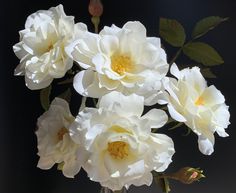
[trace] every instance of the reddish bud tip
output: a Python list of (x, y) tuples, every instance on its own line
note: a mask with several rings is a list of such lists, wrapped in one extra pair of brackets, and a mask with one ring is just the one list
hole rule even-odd
[(100, 0), (90, 0), (89, 6), (88, 9), (90, 14), (95, 17), (100, 17), (102, 15), (103, 11), (103, 6)]

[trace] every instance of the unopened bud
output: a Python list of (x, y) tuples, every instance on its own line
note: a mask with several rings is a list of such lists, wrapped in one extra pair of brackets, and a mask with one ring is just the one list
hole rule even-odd
[(100, 17), (102, 15), (103, 11), (103, 6), (100, 0), (90, 0), (89, 6), (88, 9), (90, 14), (94, 17)]
[(182, 183), (189, 184), (194, 183), (192, 182), (197, 181), (201, 178), (206, 177), (203, 174), (203, 170), (201, 170), (198, 168), (197, 168), (186, 167), (182, 168), (178, 171), (170, 175), (169, 176), (169, 177), (182, 182)]

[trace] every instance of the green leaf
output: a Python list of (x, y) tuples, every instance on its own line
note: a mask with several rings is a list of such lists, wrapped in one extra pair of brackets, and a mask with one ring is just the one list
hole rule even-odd
[(199, 42), (190, 42), (183, 47), (183, 51), (185, 55), (186, 55), (191, 59), (195, 61), (203, 64), (207, 66), (211, 66), (220, 64), (224, 63), (223, 59), (215, 49), (209, 45), (205, 43)]
[(200, 37), (207, 33), (209, 31), (213, 29), (221, 23), (228, 20), (230, 18), (222, 18), (218, 16), (209, 16), (211, 17), (207, 17), (203, 19), (198, 22), (197, 23), (194, 28), (192, 34), (192, 38), (195, 39)]
[(182, 135), (184, 136), (188, 136), (191, 132), (192, 130), (189, 128), (187, 128), (187, 132), (184, 134)]
[(63, 99), (67, 101), (69, 103), (71, 99), (71, 90), (69, 87), (65, 92), (61, 93), (58, 97)]
[(69, 78), (58, 83), (58, 85), (69, 84), (73, 82), (73, 77), (71, 78)]
[(160, 35), (164, 40), (170, 44), (175, 47), (182, 47), (185, 42), (185, 40), (186, 36), (185, 31), (183, 27), (178, 21), (170, 19), (162, 18), (160, 18), (160, 22), (159, 31)]
[(153, 175), (154, 179), (154, 180), (161, 188), (164, 193), (167, 193), (171, 191), (169, 184), (169, 182), (167, 178), (165, 177), (161, 177), (158, 175)]
[(183, 125), (185, 123), (180, 122), (170, 128), (167, 129), (169, 130), (173, 130)]
[(46, 112), (49, 108), (50, 104), (50, 96), (52, 87), (51, 85), (45, 88), (40, 91), (40, 99), (41, 105)]
[(206, 78), (216, 78), (216, 75), (212, 72), (210, 68), (203, 68), (205, 69), (201, 69), (201, 71), (202, 75)]

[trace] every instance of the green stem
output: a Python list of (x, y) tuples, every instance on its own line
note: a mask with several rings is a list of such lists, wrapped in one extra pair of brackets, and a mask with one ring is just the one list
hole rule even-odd
[(171, 60), (170, 62), (170, 66), (171, 65), (174, 63), (181, 53), (182, 49), (182, 47), (180, 48), (179, 49)]
[(95, 27), (95, 33), (99, 34), (98, 33), (98, 25), (93, 26)]
[(172, 177), (172, 175), (162, 174), (163, 175), (159, 175), (158, 178), (164, 178), (177, 180), (179, 179), (177, 177), (173, 175)]
[(99, 27), (98, 29), (100, 21), (100, 17), (96, 16), (93, 16), (91, 19), (91, 20), (93, 24), (95, 29), (95, 33), (98, 33), (99, 31)]
[(94, 105), (95, 109), (96, 108), (97, 102), (95, 98), (92, 98)]

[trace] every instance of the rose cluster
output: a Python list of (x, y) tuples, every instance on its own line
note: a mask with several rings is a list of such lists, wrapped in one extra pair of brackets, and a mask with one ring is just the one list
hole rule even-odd
[[(169, 66), (166, 54), (161, 45), (160, 38), (154, 37), (147, 37), (144, 25), (136, 21), (129, 21), (121, 28), (114, 25), (110, 27), (106, 26), (97, 34), (88, 31), (86, 25), (82, 23), (74, 24), (74, 17), (65, 15), (62, 4), (47, 10), (38, 11), (27, 18), (24, 30), (20, 31), (20, 41), (13, 48), (16, 56), (20, 59), (20, 63), (15, 70), (15, 75), (24, 75), (27, 88), (32, 90), (41, 89), (50, 85), (54, 79), (64, 77), (68, 70), (72, 68), (73, 64), (82, 69), (73, 77), (73, 85), (75, 90), (84, 97), (98, 98), (98, 103), (96, 108), (83, 107), (75, 118), (71, 113), (68, 104), (65, 100), (57, 97), (52, 101), (49, 109), (38, 118), (36, 135), (38, 140), (38, 152), (39, 158), (38, 167), (42, 169), (49, 169), (55, 164), (59, 164), (63, 173), (67, 177), (73, 177), (80, 171), (81, 167), (86, 171), (90, 179), (99, 183), (103, 186), (115, 190), (132, 185), (140, 186), (144, 184), (151, 185), (153, 177), (151, 171), (163, 172), (171, 162), (175, 151), (172, 139), (168, 135), (151, 132), (155, 129), (163, 127), (168, 121), (168, 115), (164, 110), (153, 108), (143, 115), (144, 106), (161, 105), (167, 105), (169, 115), (178, 122), (182, 122), (192, 130), (198, 137), (199, 150), (204, 154), (210, 155), (214, 150), (214, 132), (223, 137), (229, 136), (224, 129), (228, 127), (230, 115), (224, 97), (214, 85), (208, 86), (198, 67), (188, 68), (179, 70), (176, 64)], [(166, 76), (170, 68), (170, 77)]]

